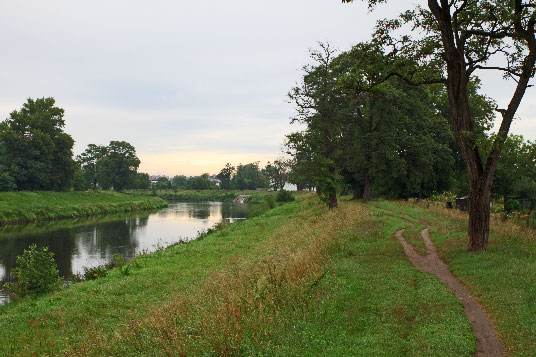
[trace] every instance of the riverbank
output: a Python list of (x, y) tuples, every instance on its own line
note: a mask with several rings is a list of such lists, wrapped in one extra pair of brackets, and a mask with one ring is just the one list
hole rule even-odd
[(24, 191), (20, 192), (0, 192), (0, 225), (69, 218), (76, 218), (102, 214), (125, 212), (160, 208), (168, 206), (166, 202), (161, 198), (126, 194), (109, 191), (58, 192), (40, 191)]
[(204, 202), (208, 201), (229, 202), (233, 201), (238, 195), (246, 195), (250, 196), (247, 201), (249, 203), (264, 203), (269, 196), (275, 198), (277, 191), (235, 190), (225, 190), (221, 189), (213, 190), (179, 190), (175, 191), (170, 189), (158, 189), (153, 192), (150, 188), (145, 190), (127, 190), (126, 192), (138, 195), (151, 196), (155, 196), (169, 201), (192, 202)]
[(528, 355), (536, 349), (536, 323), (534, 309), (536, 265), (534, 257), (536, 244), (534, 232), (494, 223), (489, 251), (476, 254), (466, 252), (465, 217), (463, 213), (436, 208), (387, 202), (374, 202), (366, 206), (356, 202), (341, 200), (339, 209), (330, 211), (313, 195), (306, 195), (293, 202), (277, 206), (260, 216), (226, 226), (187, 244), (178, 244), (149, 255), (138, 256), (132, 264), (128, 275), (115, 268), (104, 278), (74, 285), (60, 292), (0, 307), (0, 355), (29, 355), (36, 354), (81, 356), (98, 355), (122, 356), (127, 355), (331, 355), (398, 356), (402, 355), (471, 356), (476, 352), (476, 340), (459, 300), (434, 276), (418, 272), (409, 261), (394, 233), (403, 227), (408, 241), (423, 250), (418, 237), (424, 218), (431, 226), (431, 236), (442, 258), (479, 299), (495, 324), (509, 355)]

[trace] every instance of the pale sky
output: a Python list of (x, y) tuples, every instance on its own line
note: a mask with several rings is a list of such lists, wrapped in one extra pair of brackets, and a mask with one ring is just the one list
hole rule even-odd
[[(112, 140), (124, 140), (134, 145), (142, 162), (139, 170), (151, 174), (186, 174), (216, 173), (228, 162), (234, 164), (273, 160), (280, 156), (284, 135), (294, 130), (288, 122), (295, 109), (287, 102), (286, 94), (302, 75), (301, 67), (308, 62), (308, 51), (319, 41), (328, 41), (341, 51), (350, 49), (353, 44), (369, 40), (376, 18), (394, 16), (414, 1), (394, 0), (371, 14), (362, 3), (342, 4), (340, 0), (204, 1), (163, 1), (114, 0), (83, 2), (68, 0), (0, 1), (0, 120), (7, 118), (12, 110), (19, 109), (28, 97), (54, 97), (58, 106), (65, 109), (66, 130), (76, 141), (74, 152), (79, 155), (89, 144), (107, 144)], [(536, 139), (536, 89), (530, 87), (511, 131), (532, 140)], [(500, 79), (484, 78), (484, 93), (503, 103), (512, 92)]]

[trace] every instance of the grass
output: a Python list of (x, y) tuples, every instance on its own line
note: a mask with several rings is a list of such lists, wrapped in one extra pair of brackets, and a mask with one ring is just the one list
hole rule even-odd
[(428, 221), (431, 225), (431, 238), (435, 242), (441, 256), (450, 266), (452, 271), (473, 293), (479, 299), (490, 316), (510, 356), (532, 356), (536, 350), (536, 231), (519, 225), (510, 221), (503, 222), (499, 215), (492, 217), (492, 221), (488, 251), (476, 253), (467, 253), (467, 214), (456, 210), (449, 210), (429, 203), (413, 204), (395, 204), (391, 202), (375, 203), (386, 210)]
[(461, 303), (434, 278), (416, 271), (407, 260), (393, 232), (407, 222), (397, 216), (374, 213), (359, 203), (342, 201), (338, 210), (328, 211), (312, 194), (267, 211), (263, 215), (233, 224), (188, 244), (179, 244), (149, 255), (140, 256), (127, 277), (114, 269), (104, 278), (73, 285), (67, 289), (32, 300), (28, 299), (0, 307), (0, 355), (108, 355), (112, 356), (223, 355), (392, 355), (472, 355), (476, 348), (470, 325), (463, 314)]
[[(254, 203), (264, 203), (268, 197), (272, 197), (275, 199), (277, 192), (271, 191), (264, 191), (246, 190), (242, 191), (238, 190), (225, 190), (221, 189), (209, 190), (180, 190), (176, 191), (169, 189), (160, 189), (155, 191), (157, 197), (172, 201), (191, 202), (213, 201), (230, 202), (240, 195), (251, 195), (247, 202)], [(127, 190), (126, 192), (132, 193), (140, 195), (152, 196), (154, 192), (150, 189), (144, 190)]]
[(163, 199), (136, 195), (130, 195), (109, 191), (60, 192), (40, 191), (24, 191), (20, 192), (0, 192), (0, 224), (18, 223), (65, 218), (76, 218), (101, 214), (124, 212), (166, 207), (167, 203)]

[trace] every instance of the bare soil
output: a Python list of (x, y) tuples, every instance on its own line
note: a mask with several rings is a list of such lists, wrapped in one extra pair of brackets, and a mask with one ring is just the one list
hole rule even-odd
[(433, 274), (451, 290), (460, 300), (464, 306), (464, 312), (471, 323), (473, 332), (477, 339), (478, 346), (476, 356), (505, 356), (504, 348), (502, 343), (498, 337), (491, 322), (486, 313), (476, 298), (470, 292), (449, 270), (449, 266), (442, 261), (439, 257), (436, 248), (429, 235), (429, 227), (427, 224), (427, 228), (421, 231), (421, 235), (425, 243), (427, 255), (423, 256), (417, 253), (412, 245), (403, 236), (403, 229), (396, 232), (396, 236), (401, 243), (407, 256), (412, 263), (419, 271)]

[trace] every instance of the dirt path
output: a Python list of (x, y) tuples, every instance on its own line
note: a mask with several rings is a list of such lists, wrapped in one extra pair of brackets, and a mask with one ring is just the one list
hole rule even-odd
[(421, 231), (421, 235), (425, 243), (427, 254), (426, 256), (422, 256), (417, 253), (411, 244), (407, 242), (403, 235), (403, 229), (396, 232), (396, 236), (403, 246), (406, 255), (416, 268), (420, 271), (430, 273), (434, 275), (448, 287), (460, 299), (464, 306), (464, 311), (472, 325), (473, 332), (477, 338), (477, 342), (478, 346), (476, 356), (505, 356), (504, 349), (494, 330), (493, 326), (486, 313), (475, 298), (471, 294), (467, 288), (462, 284), (458, 280), (450, 271), (448, 265), (443, 262), (438, 256), (436, 247), (429, 237), (429, 227), (427, 224), (427, 228)]

